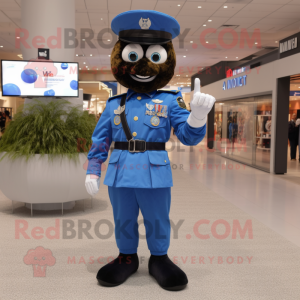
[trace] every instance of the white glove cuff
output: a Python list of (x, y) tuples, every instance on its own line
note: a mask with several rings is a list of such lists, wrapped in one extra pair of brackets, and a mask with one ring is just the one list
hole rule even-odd
[(97, 175), (93, 175), (98, 177), (96, 178), (95, 177), (93, 178), (90, 177), (94, 174), (87, 174), (86, 177), (87, 178), (91, 180), (96, 179), (97, 179), (97, 180), (101, 178)]
[(207, 116), (206, 116), (202, 119), (200, 120), (194, 117), (192, 113), (193, 112), (191, 112), (187, 120), (187, 122), (191, 127), (196, 128), (202, 127), (206, 124), (207, 120)]

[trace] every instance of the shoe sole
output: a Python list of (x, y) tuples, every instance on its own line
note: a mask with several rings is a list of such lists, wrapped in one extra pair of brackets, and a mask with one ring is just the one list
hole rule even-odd
[(112, 283), (106, 282), (97, 278), (98, 283), (102, 286), (109, 287), (114, 287), (118, 286), (122, 284), (132, 275), (138, 271), (136, 270), (128, 276), (123, 282), (119, 283)]
[(165, 287), (161, 285), (153, 275), (149, 272), (150, 275), (154, 278), (161, 288), (162, 288), (169, 291), (178, 291), (182, 290), (186, 288), (187, 284), (175, 286), (173, 287)]
[(182, 290), (186, 288), (187, 284), (183, 285), (167, 288), (168, 287), (164, 287), (160, 285), (160, 287), (161, 287), (166, 290), (171, 291), (178, 291)]

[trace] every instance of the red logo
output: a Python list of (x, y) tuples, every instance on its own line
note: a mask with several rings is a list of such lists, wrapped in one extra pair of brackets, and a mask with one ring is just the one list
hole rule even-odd
[(54, 76), (52, 72), (51, 71), (49, 72), (45, 71), (47, 72), (43, 72), (43, 76), (46, 77), (53, 77)]
[(42, 246), (39, 246), (34, 249), (29, 249), (23, 260), (26, 265), (32, 265), (33, 269), (33, 277), (46, 277), (46, 272), (47, 266), (52, 266), (56, 263), (56, 259), (53, 255), (51, 250), (43, 248)]

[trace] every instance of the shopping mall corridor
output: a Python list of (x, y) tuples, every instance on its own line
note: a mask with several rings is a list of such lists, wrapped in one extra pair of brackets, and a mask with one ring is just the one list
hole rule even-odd
[[(113, 217), (107, 189), (103, 184), (104, 172), (101, 181), (100, 192), (94, 197), (92, 205), (90, 199), (85, 200), (85, 212), (82, 208), (82, 201), (77, 202), (74, 209), (68, 211), (62, 216), (60, 211), (35, 211), (32, 218), (29, 210), (21, 203), (15, 204), (14, 215), (11, 210), (11, 201), (0, 192), (0, 224), (1, 228), (0, 283), (1, 299), (96, 299), (155, 299), (256, 300), (299, 299), (300, 289), (299, 281), (300, 259), (300, 208), (299, 199), (300, 185), (252, 168), (238, 164), (206, 150), (204, 142), (192, 149), (181, 145), (174, 139), (173, 143), (168, 144), (168, 149), (175, 148), (168, 154), (172, 163), (174, 184), (170, 217), (172, 224), (169, 257), (185, 271), (189, 279), (188, 287), (184, 290), (176, 293), (162, 290), (148, 273), (148, 264), (149, 253), (144, 235), (144, 227), (140, 226), (140, 235), (139, 251), (140, 265), (139, 270), (122, 285), (114, 288), (106, 288), (98, 285), (96, 279), (98, 269), (118, 255), (113, 230)], [(40, 269), (25, 259), (30, 251), (39, 246), (51, 250), (52, 263)], [(86, 231), (78, 229), (81, 223)], [(42, 274), (45, 278), (37, 278)]]

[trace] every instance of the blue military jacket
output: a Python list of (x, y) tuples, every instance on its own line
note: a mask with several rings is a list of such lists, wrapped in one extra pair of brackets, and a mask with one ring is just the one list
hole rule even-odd
[[(157, 90), (149, 93), (140, 94), (129, 89), (126, 96), (125, 109), (126, 118), (130, 129), (135, 139), (144, 140), (148, 142), (167, 142), (170, 137), (171, 127), (173, 127), (178, 138), (184, 145), (196, 145), (204, 138), (206, 131), (206, 125), (199, 128), (193, 128), (186, 122), (189, 115), (189, 111), (183, 108), (180, 102), (181, 92)], [(139, 153), (132, 153), (128, 151), (118, 150), (113, 150), (108, 165), (106, 176), (104, 182), (105, 185), (116, 187), (141, 188), (161, 188), (173, 186), (172, 173), (167, 151), (147, 151)], [(101, 164), (106, 161), (108, 155), (108, 151), (112, 141), (127, 141), (119, 118), (121, 95), (109, 98), (105, 109), (96, 127), (92, 137), (93, 143), (88, 155), (89, 164), (88, 165), (87, 174), (95, 174), (101, 176)], [(152, 118), (155, 114), (157, 118)]]

